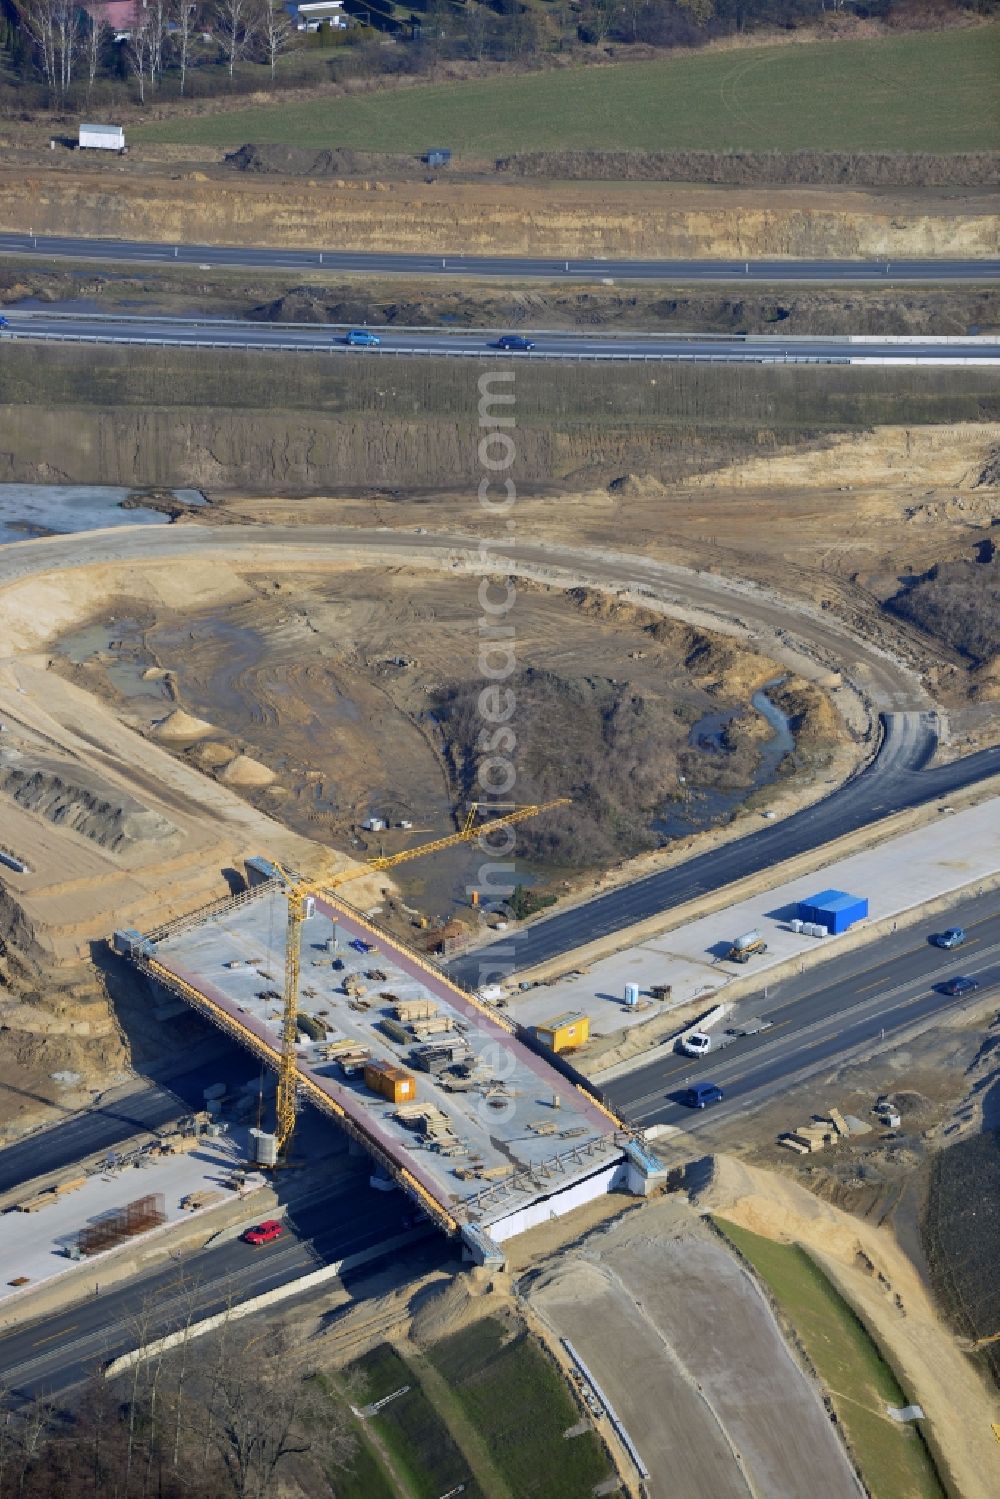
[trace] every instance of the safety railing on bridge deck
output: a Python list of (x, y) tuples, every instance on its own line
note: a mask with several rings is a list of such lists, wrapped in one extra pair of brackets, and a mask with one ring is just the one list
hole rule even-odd
[[(435, 1197), (365, 1129), (361, 1121), (347, 1111), (311, 1078), (298, 1070), (296, 1087), (318, 1108), (328, 1114), (408, 1191), (441, 1229), (450, 1235), (458, 1234), (460, 1224)], [(198, 989), (150, 956), (135, 956), (135, 964), (170, 991), (196, 1008), (224, 1032), (260, 1057), (275, 1070), (279, 1069), (281, 1058), (280, 1051)]]

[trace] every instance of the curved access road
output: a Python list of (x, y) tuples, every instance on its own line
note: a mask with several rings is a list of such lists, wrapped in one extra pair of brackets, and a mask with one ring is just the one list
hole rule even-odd
[(502, 278), (573, 278), (706, 282), (742, 281), (843, 283), (864, 281), (926, 283), (959, 281), (984, 282), (1000, 278), (1000, 260), (929, 259), (888, 261), (838, 260), (614, 260), (599, 258), (560, 259), (527, 257), (362, 253), (327, 247), (307, 249), (169, 244), (119, 239), (37, 235), (7, 232), (0, 235), (0, 254), (119, 263), (194, 265), (203, 269), (228, 268), (302, 272), (321, 268), (332, 272)]
[[(466, 536), (330, 527), (195, 526), (142, 525), (0, 546), (0, 587), (35, 574), (93, 564), (153, 565), (209, 555), (237, 566), (315, 567), (323, 562), (427, 566), (485, 574), (515, 574), (563, 586), (587, 585), (611, 591), (627, 589), (644, 603), (683, 613), (725, 633), (752, 634), (757, 649), (779, 659), (789, 650), (840, 671), (862, 689), (882, 717), (876, 755), (866, 769), (820, 801), (753, 834), (570, 908), (453, 961), (450, 974), (473, 988), (490, 981), (496, 967), (524, 969), (668, 910), (704, 892), (756, 873), (905, 808), (926, 803), (1000, 772), (1000, 746), (935, 769), (927, 768), (938, 738), (936, 714), (914, 671), (883, 649), (853, 635), (845, 625), (799, 600), (790, 603), (749, 584), (704, 575), (636, 555), (598, 553), (557, 543), (499, 543), (491, 549)], [(478, 620), (470, 617), (470, 657), (478, 640)]]
[(396, 355), (529, 360), (646, 361), (746, 363), (1000, 365), (1000, 341), (975, 338), (933, 339), (867, 339), (784, 335), (594, 334), (569, 331), (533, 333), (530, 351), (499, 351), (497, 343), (501, 330), (465, 331), (379, 328), (375, 347), (348, 346), (346, 325), (275, 324), (260, 321), (108, 315), (60, 310), (9, 310), (0, 339), (224, 349), (265, 352), (319, 352), (357, 359)]
[[(614, 593), (629, 592), (639, 603), (683, 616), (720, 632), (752, 638), (756, 650), (779, 659), (793, 651), (854, 683), (880, 712), (919, 712), (934, 709), (915, 670), (904, 662), (909, 641), (905, 629), (884, 621), (884, 638), (896, 640), (897, 656), (853, 633), (841, 621), (799, 599), (789, 601), (751, 583), (724, 578), (625, 552), (599, 551), (563, 543), (499, 540), (495, 542), (463, 534), (315, 525), (285, 526), (199, 524), (122, 526), (0, 546), (0, 587), (40, 572), (69, 570), (89, 564), (158, 564), (191, 555), (216, 557), (240, 566), (314, 567), (356, 562), (368, 566), (391, 562), (485, 574), (512, 574), (562, 587), (589, 586)], [(478, 644), (478, 618), (470, 618), (470, 659)]]

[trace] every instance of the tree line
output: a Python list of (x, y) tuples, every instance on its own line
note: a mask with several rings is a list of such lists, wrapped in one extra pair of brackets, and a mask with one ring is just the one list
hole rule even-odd
[(5, 40), (13, 71), (26, 79), (33, 73), (44, 81), (50, 106), (60, 111), (83, 92), (88, 100), (98, 77), (130, 77), (140, 104), (156, 93), (169, 71), (178, 93), (184, 96), (196, 45), (200, 61), (215, 62), (232, 78), (238, 63), (247, 59), (267, 66), (273, 80), (278, 60), (296, 34), (295, 23), (284, 5), (273, 0), (164, 0), (137, 0), (133, 20), (119, 33), (114, 32), (104, 7), (98, 3), (85, 10), (78, 0), (9, 0), (0, 42)]
[(311, 69), (310, 79), (428, 73), (444, 61), (535, 63), (554, 53), (578, 52), (582, 58), (598, 49), (618, 46), (695, 47), (726, 36), (766, 28), (809, 28), (838, 11), (903, 24), (944, 24), (952, 14), (995, 14), (1000, 0), (411, 0), (408, 13), (390, 0), (344, 0), (351, 29), (302, 35), (282, 0), (136, 0), (135, 18), (126, 35), (115, 35), (98, 0), (84, 9), (79, 0), (0, 0), (0, 81), (5, 60), (16, 85), (43, 79), (48, 104), (57, 111), (89, 99), (98, 79), (128, 80), (139, 103), (148, 102), (168, 82), (171, 95), (187, 93), (191, 68), (198, 67), (199, 93), (258, 86), (268, 74), (272, 83), (302, 83), (308, 75), (293, 68), (278, 69), (279, 58), (292, 48), (336, 44), (324, 73)]
[(110, 1382), (98, 1370), (70, 1405), (62, 1407), (43, 1397), (19, 1400), (0, 1391), (0, 1499), (155, 1499), (267, 1499), (292, 1481), (296, 1489), (322, 1499), (334, 1499), (352, 1467), (357, 1446), (343, 1402), (331, 1395), (323, 1377), (301, 1372), (295, 1354), (275, 1328), (242, 1332), (243, 1324), (225, 1323), (217, 1333), (142, 1360)]

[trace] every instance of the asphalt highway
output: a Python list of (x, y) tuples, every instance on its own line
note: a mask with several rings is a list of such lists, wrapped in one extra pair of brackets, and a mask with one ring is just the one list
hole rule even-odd
[(245, 1054), (234, 1054), (226, 1048), (211, 1059), (171, 1077), (168, 1083), (148, 1080), (130, 1088), (116, 1090), (85, 1113), (74, 1114), (55, 1125), (0, 1150), (0, 1194), (107, 1150), (138, 1134), (160, 1129), (184, 1114), (204, 1107), (204, 1088), (212, 1084), (246, 1078), (253, 1065)]
[[(928, 1019), (938, 1017), (978, 1001), (984, 991), (1000, 987), (1000, 918), (995, 894), (961, 904), (935, 923), (921, 924), (826, 962), (819, 968), (740, 1001), (740, 1012), (770, 1021), (769, 1029), (736, 1040), (701, 1059), (686, 1058), (665, 1047), (655, 1062), (606, 1084), (605, 1097), (634, 1124), (644, 1126), (660, 1122), (696, 1130), (782, 1092), (792, 1078), (866, 1050)], [(711, 1081), (723, 1089), (725, 1101), (702, 1112), (679, 1103), (679, 1094), (694, 1081)], [(929, 943), (930, 933), (950, 924), (965, 927), (968, 941), (958, 950), (944, 951)], [(978, 978), (981, 992), (962, 998), (946, 997), (937, 986), (958, 974)]]
[(532, 335), (533, 350), (509, 352), (497, 350), (498, 331), (466, 332), (378, 328), (378, 348), (347, 346), (347, 326), (284, 324), (250, 321), (108, 315), (70, 311), (7, 310), (7, 330), (0, 330), (1, 339), (186, 347), (204, 347), (279, 352), (324, 352), (357, 359), (394, 355), (602, 361), (637, 360), (760, 363), (850, 363), (862, 361), (949, 364), (1000, 364), (1000, 343), (971, 338), (959, 340), (856, 341), (846, 337), (789, 337), (778, 334), (719, 336), (712, 335), (592, 334), (568, 332), (545, 332)]
[(825, 798), (754, 833), (548, 917), (450, 962), (448, 974), (474, 989), (512, 972), (526, 969), (676, 907), (703, 894), (759, 872), (901, 810), (946, 797), (961, 788), (1000, 773), (1000, 745), (934, 769), (924, 769), (937, 741), (930, 715), (896, 714), (884, 717), (885, 735), (880, 753), (866, 769)]
[(171, 263), (213, 268), (307, 271), (322, 268), (338, 273), (396, 274), (517, 278), (618, 278), (630, 280), (729, 282), (736, 280), (829, 282), (898, 281), (921, 283), (948, 281), (988, 281), (1000, 277), (1000, 260), (931, 259), (888, 261), (834, 260), (658, 260), (560, 259), (524, 257), (400, 254), (346, 252), (330, 248), (301, 249), (168, 244), (126, 240), (0, 233), (0, 253), (115, 263)]
[(338, 1177), (322, 1192), (289, 1209), (284, 1236), (267, 1245), (251, 1246), (238, 1239), (202, 1250), (104, 1291), (92, 1298), (0, 1336), (0, 1385), (16, 1400), (55, 1394), (83, 1383), (112, 1358), (184, 1324), (193, 1311), (200, 1320), (341, 1259), (375, 1247), (404, 1231), (413, 1207), (402, 1193), (375, 1192), (367, 1185), (368, 1163), (358, 1170)]
[[(993, 895), (962, 903), (941, 924), (964, 924), (969, 937), (962, 949), (947, 953), (928, 944), (929, 928), (913, 928), (837, 958), (807, 976), (789, 980), (743, 1002), (740, 1009), (770, 1021), (768, 1030), (732, 1042), (716, 1055), (698, 1060), (682, 1058), (666, 1049), (647, 1066), (606, 1085), (605, 1097), (637, 1127), (666, 1122), (694, 1132), (778, 1094), (791, 1080), (901, 1034), (923, 1021), (962, 1007), (971, 1001), (945, 998), (934, 986), (960, 972), (978, 977), (983, 991), (1000, 984), (1000, 915)], [(0, 1337), (0, 1382), (16, 1400), (59, 1393), (80, 1385), (112, 1357), (181, 1324), (191, 1309), (201, 1317), (295, 1279), (320, 1266), (377, 1245), (407, 1227), (408, 1204), (399, 1194), (378, 1194), (367, 1190), (366, 1169), (339, 1177), (290, 1212), (284, 1238), (256, 1249), (237, 1240), (200, 1251)], [(696, 1079), (716, 1081), (724, 1090), (725, 1102), (701, 1113), (682, 1106), (675, 1095)]]

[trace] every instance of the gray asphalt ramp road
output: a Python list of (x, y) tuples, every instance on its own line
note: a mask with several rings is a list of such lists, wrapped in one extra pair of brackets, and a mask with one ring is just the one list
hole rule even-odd
[(729, 1441), (685, 1369), (674, 1360), (655, 1323), (647, 1319), (628, 1291), (607, 1268), (572, 1259), (564, 1269), (556, 1269), (531, 1298), (559, 1334), (570, 1339), (606, 1393), (650, 1473), (649, 1492), (664, 1499), (677, 1494), (712, 1495), (714, 1499), (752, 1499), (752, 1493)]
[(766, 1495), (768, 1499), (801, 1499), (804, 1494), (830, 1499), (858, 1499), (862, 1491), (816, 1386), (791, 1357), (763, 1295), (736, 1258), (678, 1204), (666, 1203), (625, 1218), (609, 1231), (590, 1238), (581, 1252), (535, 1283), (530, 1300), (555, 1332), (570, 1339), (613, 1404), (649, 1471), (651, 1495)]

